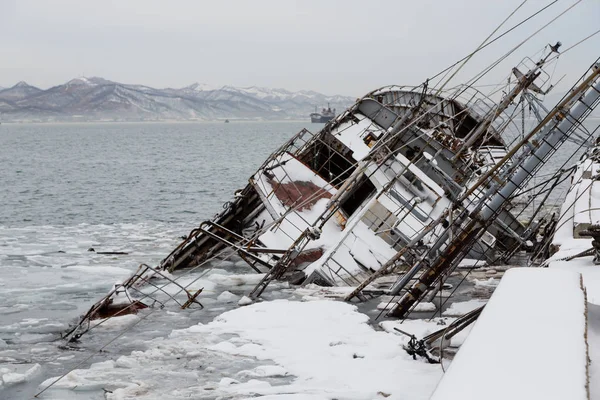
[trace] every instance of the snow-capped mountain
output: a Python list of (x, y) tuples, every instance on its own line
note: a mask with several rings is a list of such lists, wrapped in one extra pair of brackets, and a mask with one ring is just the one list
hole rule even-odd
[(0, 90), (0, 101), (16, 101), (24, 99), (34, 95), (42, 91), (42, 90), (36, 87), (30, 85), (23, 81), (20, 81), (15, 85), (9, 88), (4, 89)]
[(312, 91), (291, 92), (284, 89), (273, 89), (257, 87), (239, 88), (230, 86), (216, 87), (201, 83), (197, 83), (181, 88), (157, 89), (141, 85), (123, 84), (96, 77), (89, 78), (79, 77), (44, 91), (22, 82), (11, 88), (0, 91), (0, 112), (5, 120), (149, 120), (166, 119), (187, 120), (198, 119), (202, 120), (229, 119), (306, 119), (315, 107), (324, 107), (329, 103), (331, 107), (342, 111), (354, 102), (354, 98), (341, 96), (328, 96)]

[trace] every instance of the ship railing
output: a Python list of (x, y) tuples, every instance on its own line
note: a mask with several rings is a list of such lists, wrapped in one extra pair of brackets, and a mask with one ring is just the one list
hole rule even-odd
[(261, 170), (265, 168), (274, 160), (286, 153), (296, 155), (300, 153), (312, 143), (319, 134), (314, 134), (305, 128), (304, 128), (293, 136), (270, 155), (257, 170)]
[[(464, 85), (460, 85), (450, 90), (447, 93), (448, 98), (454, 99), (474, 114), (481, 120), (482, 120), (497, 108), (497, 102), (473, 86)], [(502, 115), (495, 118), (491, 126), (494, 127), (498, 132), (507, 119), (506, 115)]]

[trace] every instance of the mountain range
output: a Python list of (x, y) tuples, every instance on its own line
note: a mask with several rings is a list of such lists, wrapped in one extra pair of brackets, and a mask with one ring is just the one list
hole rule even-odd
[(242, 119), (267, 120), (306, 119), (313, 110), (329, 105), (341, 112), (354, 103), (355, 98), (337, 95), (329, 96), (313, 91), (303, 91), (293, 92), (283, 89), (274, 89), (259, 87), (240, 88), (231, 86), (215, 87), (198, 83), (182, 88), (172, 88), (158, 89), (141, 85), (123, 84), (97, 77), (89, 78), (80, 77), (45, 90), (20, 82), (9, 88), (0, 88), (0, 121), (123, 121), (146, 120), (209, 120)]

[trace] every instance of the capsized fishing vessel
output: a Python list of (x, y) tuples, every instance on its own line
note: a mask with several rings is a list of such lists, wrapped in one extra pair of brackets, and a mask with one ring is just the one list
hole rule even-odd
[[(202, 222), (156, 267), (141, 265), (135, 273), (92, 307), (66, 337), (77, 338), (84, 332), (86, 321), (105, 315), (120, 315), (140, 307), (140, 300), (129, 294), (157, 278), (165, 279), (178, 286), (187, 297), (181, 308), (200, 303), (201, 290), (192, 293), (172, 279), (171, 272), (192, 268), (210, 268), (212, 260), (237, 255), (255, 271), (264, 275), (248, 296), (256, 300), (273, 280), (286, 280), (294, 284), (312, 284), (345, 287), (345, 300), (366, 300), (383, 294), (390, 296), (388, 315), (405, 319), (423, 299), (432, 299), (465, 257), (490, 262), (509, 258), (519, 249), (526, 247), (537, 233), (536, 226), (524, 223), (510, 211), (510, 201), (525, 188), (533, 173), (558, 147), (559, 141), (543, 154), (534, 155), (541, 161), (534, 168), (526, 165), (540, 141), (529, 142), (535, 134), (546, 135), (553, 132), (555, 111), (541, 118), (538, 126), (511, 146), (507, 146), (502, 136), (518, 137), (512, 115), (506, 112), (517, 97), (533, 106), (537, 104), (535, 96), (551, 87), (544, 69), (547, 60), (556, 53), (558, 46), (550, 46), (546, 55), (536, 62), (526, 59), (511, 71), (513, 76), (501, 98), (496, 102), (471, 86), (459, 86), (450, 90), (429, 87), (428, 82), (416, 87), (387, 86), (370, 92), (316, 133), (303, 129), (268, 157), (250, 178), (248, 184), (211, 220)], [(593, 84), (596, 75), (592, 74), (576, 93), (583, 93)], [(562, 113), (574, 104), (571, 98), (559, 105)], [(568, 131), (573, 125), (560, 128)]]

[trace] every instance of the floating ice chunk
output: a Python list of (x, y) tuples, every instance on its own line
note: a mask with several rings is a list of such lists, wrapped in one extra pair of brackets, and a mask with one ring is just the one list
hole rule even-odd
[(5, 385), (12, 385), (25, 382), (31, 379), (41, 372), (41, 368), (40, 364), (36, 364), (26, 371), (27, 372), (21, 373), (10, 372), (2, 374), (2, 380)]
[(218, 284), (226, 286), (256, 285), (261, 281), (265, 274), (229, 274), (213, 273), (207, 277), (207, 279)]
[[(217, 398), (255, 398), (263, 396), (272, 399), (379, 399), (378, 391), (391, 394), (390, 399), (427, 399), (442, 373), (440, 367), (414, 361), (400, 346), (404, 340), (402, 336), (374, 330), (368, 323), (369, 317), (358, 312), (355, 306), (335, 301), (298, 302), (279, 300), (260, 302), (224, 313), (211, 322), (172, 332), (167, 338), (149, 341), (147, 351), (135, 352), (116, 363), (130, 358), (136, 360), (144, 367), (130, 369), (120, 368), (114, 369), (115, 364), (96, 364), (91, 369), (73, 371), (52, 388), (60, 389), (101, 391), (105, 388), (114, 392), (106, 397), (110, 399), (143, 398), (198, 398), (205, 394)], [(277, 386), (267, 378), (295, 377)], [(220, 363), (211, 363), (212, 357), (231, 364), (231, 368), (222, 368)], [(267, 360), (274, 365), (258, 365), (256, 360)], [(433, 321), (427, 326), (432, 330), (440, 329)], [(243, 367), (247, 371), (237, 374), (237, 366)], [(215, 382), (202, 381), (201, 374)], [(44, 382), (45, 387), (57, 378)], [(233, 384), (235, 378), (241, 382)], [(212, 391), (201, 393), (203, 389)], [(219, 382), (224, 377), (229, 379)]]
[[(416, 312), (431, 312), (436, 310), (436, 305), (430, 302), (423, 302), (416, 305), (413, 311)], [(395, 302), (387, 302), (385, 301), (378, 304), (377, 307), (378, 310), (389, 310), (393, 308), (396, 304)]]
[(240, 382), (234, 379), (225, 377), (221, 379), (219, 383), (219, 386), (228, 386), (236, 384), (239, 384)]
[(237, 301), (239, 298), (240, 297), (228, 291), (223, 291), (217, 298), (217, 300), (222, 302), (226, 302), (228, 303)]
[(486, 262), (482, 260), (470, 259), (464, 259), (459, 263), (458, 268), (461, 269), (469, 269), (480, 268), (486, 266)]
[(103, 324), (98, 327), (100, 329), (112, 330), (117, 329), (121, 329), (131, 325), (137, 322), (141, 318), (136, 315), (131, 314), (129, 315), (123, 315), (116, 318), (110, 318), (104, 321)]
[(25, 382), (26, 379), (24, 374), (14, 373), (7, 373), (2, 375), (2, 380), (5, 385), (11, 385)]
[(260, 366), (251, 370), (242, 371), (237, 375), (252, 377), (258, 377), (262, 378), (267, 377), (280, 377), (287, 376), (288, 374), (287, 370), (281, 366), (275, 365), (266, 365), (264, 366)]
[(466, 314), (486, 304), (487, 301), (483, 300), (475, 299), (463, 302), (458, 302), (454, 303), (446, 310), (443, 313), (444, 316), (461, 316)]
[(48, 351), (50, 349), (47, 347), (34, 347), (36, 348), (31, 348), (30, 352), (35, 354), (36, 353), (40, 353)]
[(126, 356), (122, 356), (118, 358), (116, 362), (116, 366), (122, 368), (130, 368), (128, 369), (134, 368), (138, 368), (140, 365), (138, 361), (135, 358)]
[(221, 352), (230, 353), (235, 353), (237, 349), (237, 347), (232, 343), (228, 341), (224, 341), (209, 347), (210, 350), (223, 351)]
[(258, 394), (263, 393), (271, 389), (271, 386), (269, 382), (254, 379), (250, 379), (248, 382), (242, 383), (238, 383), (234, 386), (236, 394)]
[(112, 360), (108, 360), (106, 361), (94, 363), (90, 366), (90, 369), (110, 369), (115, 367), (116, 363), (116, 362)]
[(249, 305), (253, 303), (253, 300), (246, 296), (244, 296), (238, 301), (238, 305), (240, 306), (244, 306)]
[(430, 302), (421, 302), (414, 307), (413, 311), (416, 312), (432, 312), (436, 310), (436, 306), (434, 303)]
[(49, 342), (55, 339), (55, 335), (51, 334), (24, 333), (16, 332), (15, 335), (19, 338), (19, 342), (24, 343), (28, 343), (33, 344), (43, 342)]
[(497, 287), (500, 282), (500, 279), (490, 278), (486, 280), (480, 280), (474, 279), (474, 283), (476, 287), (493, 287), (491, 288)]
[(389, 310), (393, 308), (397, 304), (394, 302), (381, 302), (377, 305), (377, 309), (380, 310)]

